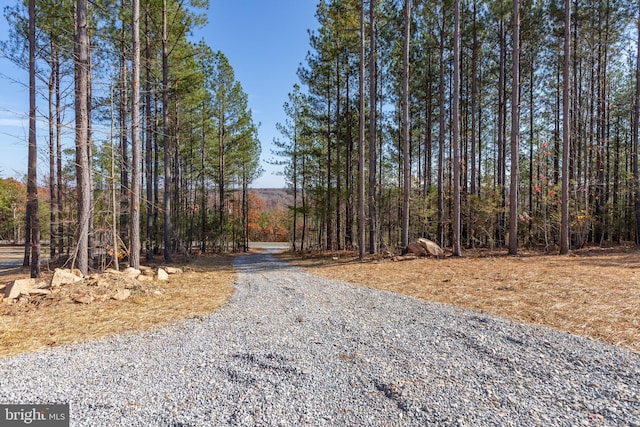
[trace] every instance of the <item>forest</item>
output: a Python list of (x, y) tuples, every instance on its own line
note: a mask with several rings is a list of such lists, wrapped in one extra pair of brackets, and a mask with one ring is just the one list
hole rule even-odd
[[(283, 169), (291, 199), (287, 219), (292, 249), (358, 250), (360, 257), (385, 250), (403, 252), (412, 240), (425, 236), (461, 256), (468, 247), (507, 248), (514, 256), (521, 245), (559, 254), (585, 246), (639, 242), (640, 196), (638, 171), (639, 43), (640, 12), (637, 3), (620, 0), (515, 0), (511, 1), (321, 0), (317, 6), (318, 29), (309, 33), (309, 51), (283, 109), (286, 115), (273, 151)], [(0, 46), (4, 55), (30, 73), (29, 177), (27, 181), (25, 262), (37, 276), (41, 238), (50, 242), (50, 257), (65, 254), (85, 273), (98, 255), (126, 253), (132, 266), (161, 252), (166, 263), (177, 253), (246, 250), (250, 239), (249, 223), (260, 224), (262, 237), (284, 235), (269, 225), (270, 217), (249, 211), (260, 200), (250, 196), (249, 185), (261, 172), (259, 161), (261, 146), (244, 91), (224, 53), (214, 51), (204, 42), (189, 41), (189, 33), (206, 20), (205, 0), (55, 1), (26, 1), (5, 10), (12, 36)], [(45, 103), (49, 128), (48, 147), (38, 147), (35, 135), (35, 107)], [(39, 197), (36, 173), (38, 151), (46, 150), (49, 162), (47, 198)], [(64, 150), (62, 140), (71, 134), (75, 147)]]
[[(26, 189), (25, 234), (25, 265), (31, 265), (31, 277), (39, 276), (40, 240), (48, 241), (51, 260), (62, 255), (85, 274), (89, 268), (98, 268), (106, 258), (115, 263), (124, 256), (132, 266), (139, 266), (141, 255), (148, 259), (161, 252), (165, 262), (171, 262), (174, 254), (195, 250), (220, 251), (247, 249), (249, 185), (261, 172), (259, 157), (261, 149), (247, 96), (224, 53), (214, 51), (203, 41), (195, 43), (188, 39), (194, 28), (205, 23), (207, 3), (196, 0), (189, 3), (170, 0), (140, 2), (86, 1), (29, 1), (4, 9), (5, 16), (10, 25), (10, 37), (0, 45), (3, 55), (29, 73), (29, 164)], [(38, 146), (36, 135), (36, 107), (48, 119), (47, 147)], [(2, 208), (2, 216), (16, 226), (16, 205), (20, 198), (7, 192)], [(38, 189), (37, 165), (44, 151), (48, 159), (47, 190)], [(16, 188), (15, 182), (3, 181), (2, 190)], [(73, 139), (74, 147), (65, 146), (66, 139)]]
[(563, 254), (582, 246), (636, 242), (638, 226), (638, 6), (636, 2), (575, 0), (453, 1), (336, 0), (320, 2), (316, 13), (321, 28), (310, 35), (310, 53), (298, 72), (301, 83), (291, 90), (277, 151), (286, 158), (287, 182), (294, 194), (293, 248), (360, 249), (360, 254), (404, 250), (409, 242), (421, 236), (434, 240), (460, 256), (466, 247), (508, 248), (512, 255), (522, 246)]

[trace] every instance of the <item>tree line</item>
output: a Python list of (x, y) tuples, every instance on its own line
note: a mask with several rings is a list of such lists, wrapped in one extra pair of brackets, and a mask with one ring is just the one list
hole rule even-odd
[[(151, 0), (93, 1), (82, 0), (30, 1), (6, 8), (4, 12), (10, 27), (10, 37), (0, 45), (3, 55), (29, 72), (30, 118), (25, 251), (25, 265), (31, 265), (31, 277), (39, 276), (40, 236), (50, 241), (50, 257), (65, 256), (83, 273), (104, 264), (107, 254), (116, 267), (120, 253), (125, 253), (133, 267), (139, 267), (141, 255), (149, 258), (162, 250), (164, 261), (169, 263), (176, 252), (238, 250), (246, 249), (248, 241), (248, 185), (262, 172), (259, 166), (260, 144), (247, 97), (224, 53), (213, 51), (205, 42), (189, 42), (191, 31), (205, 23), (206, 1)], [(41, 158), (48, 158), (48, 201), (38, 198), (37, 165)], [(36, 122), (39, 118), (48, 121), (48, 135), (36, 137)], [(42, 228), (40, 210), (45, 204), (50, 216)]]
[(426, 236), (460, 255), (463, 247), (507, 247), (514, 255), (522, 245), (563, 253), (588, 245), (638, 241), (640, 214), (638, 167), (639, 50), (638, 39), (639, 12), (637, 2), (618, 0), (496, 0), (444, 1), (402, 0), (322, 0), (317, 7), (318, 30), (310, 33), (310, 52), (298, 71), (300, 83), (295, 85), (284, 107), (287, 119), (279, 125), (282, 136), (276, 140), (275, 153), (283, 158), (286, 179), (294, 198), (292, 209), (292, 248), (353, 249), (375, 253), (383, 249), (406, 249), (410, 240)]

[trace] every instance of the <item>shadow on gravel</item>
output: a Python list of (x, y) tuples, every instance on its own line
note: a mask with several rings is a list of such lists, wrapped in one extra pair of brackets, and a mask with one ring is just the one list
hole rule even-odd
[(292, 268), (291, 265), (274, 257), (272, 254), (267, 252), (268, 253), (262, 253), (248, 254), (237, 258), (234, 263), (235, 267), (240, 271), (257, 273), (271, 271), (284, 270)]

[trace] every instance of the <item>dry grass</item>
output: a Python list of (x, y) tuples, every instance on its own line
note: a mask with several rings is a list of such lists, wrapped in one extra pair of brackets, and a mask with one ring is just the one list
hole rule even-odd
[[(5, 304), (0, 304), (1, 311), (0, 322), (0, 357), (7, 356), (49, 347), (83, 342), (113, 334), (141, 331), (184, 318), (202, 315), (211, 312), (225, 303), (232, 292), (231, 284), (235, 278), (235, 273), (231, 265), (231, 258), (226, 256), (207, 256), (198, 258), (194, 263), (183, 266), (185, 273), (180, 275), (171, 275), (169, 282), (154, 282), (153, 287), (161, 290), (162, 294), (146, 293), (133, 293), (131, 297), (123, 301), (112, 300), (87, 304), (78, 304), (68, 300), (59, 301), (55, 304), (23, 307), (10, 307)], [(0, 283), (5, 284), (17, 278), (28, 277), (26, 271), (18, 269), (0, 273)]]
[(318, 254), (301, 258), (285, 255), (286, 259), (304, 267), (313, 274), (341, 280), (500, 316), (522, 322), (537, 324), (611, 343), (640, 352), (640, 253), (635, 249), (616, 248), (583, 250), (568, 256), (543, 255), (535, 253), (523, 253), (517, 257), (510, 257), (503, 253), (466, 252), (463, 258), (420, 259), (397, 262), (371, 259), (359, 262), (353, 253), (346, 252)]

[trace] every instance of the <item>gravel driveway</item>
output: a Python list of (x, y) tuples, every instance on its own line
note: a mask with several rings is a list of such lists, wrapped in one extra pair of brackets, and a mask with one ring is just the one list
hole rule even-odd
[(229, 303), (209, 316), (186, 320), (158, 330), (4, 359), (0, 359), (0, 403), (41, 403), (70, 402), (72, 426), (246, 426), (463, 425), (474, 426), (621, 425), (640, 426), (640, 355), (583, 338), (519, 324), (398, 295), (311, 276), (266, 254), (247, 254), (236, 259), (239, 273), (236, 291)]

